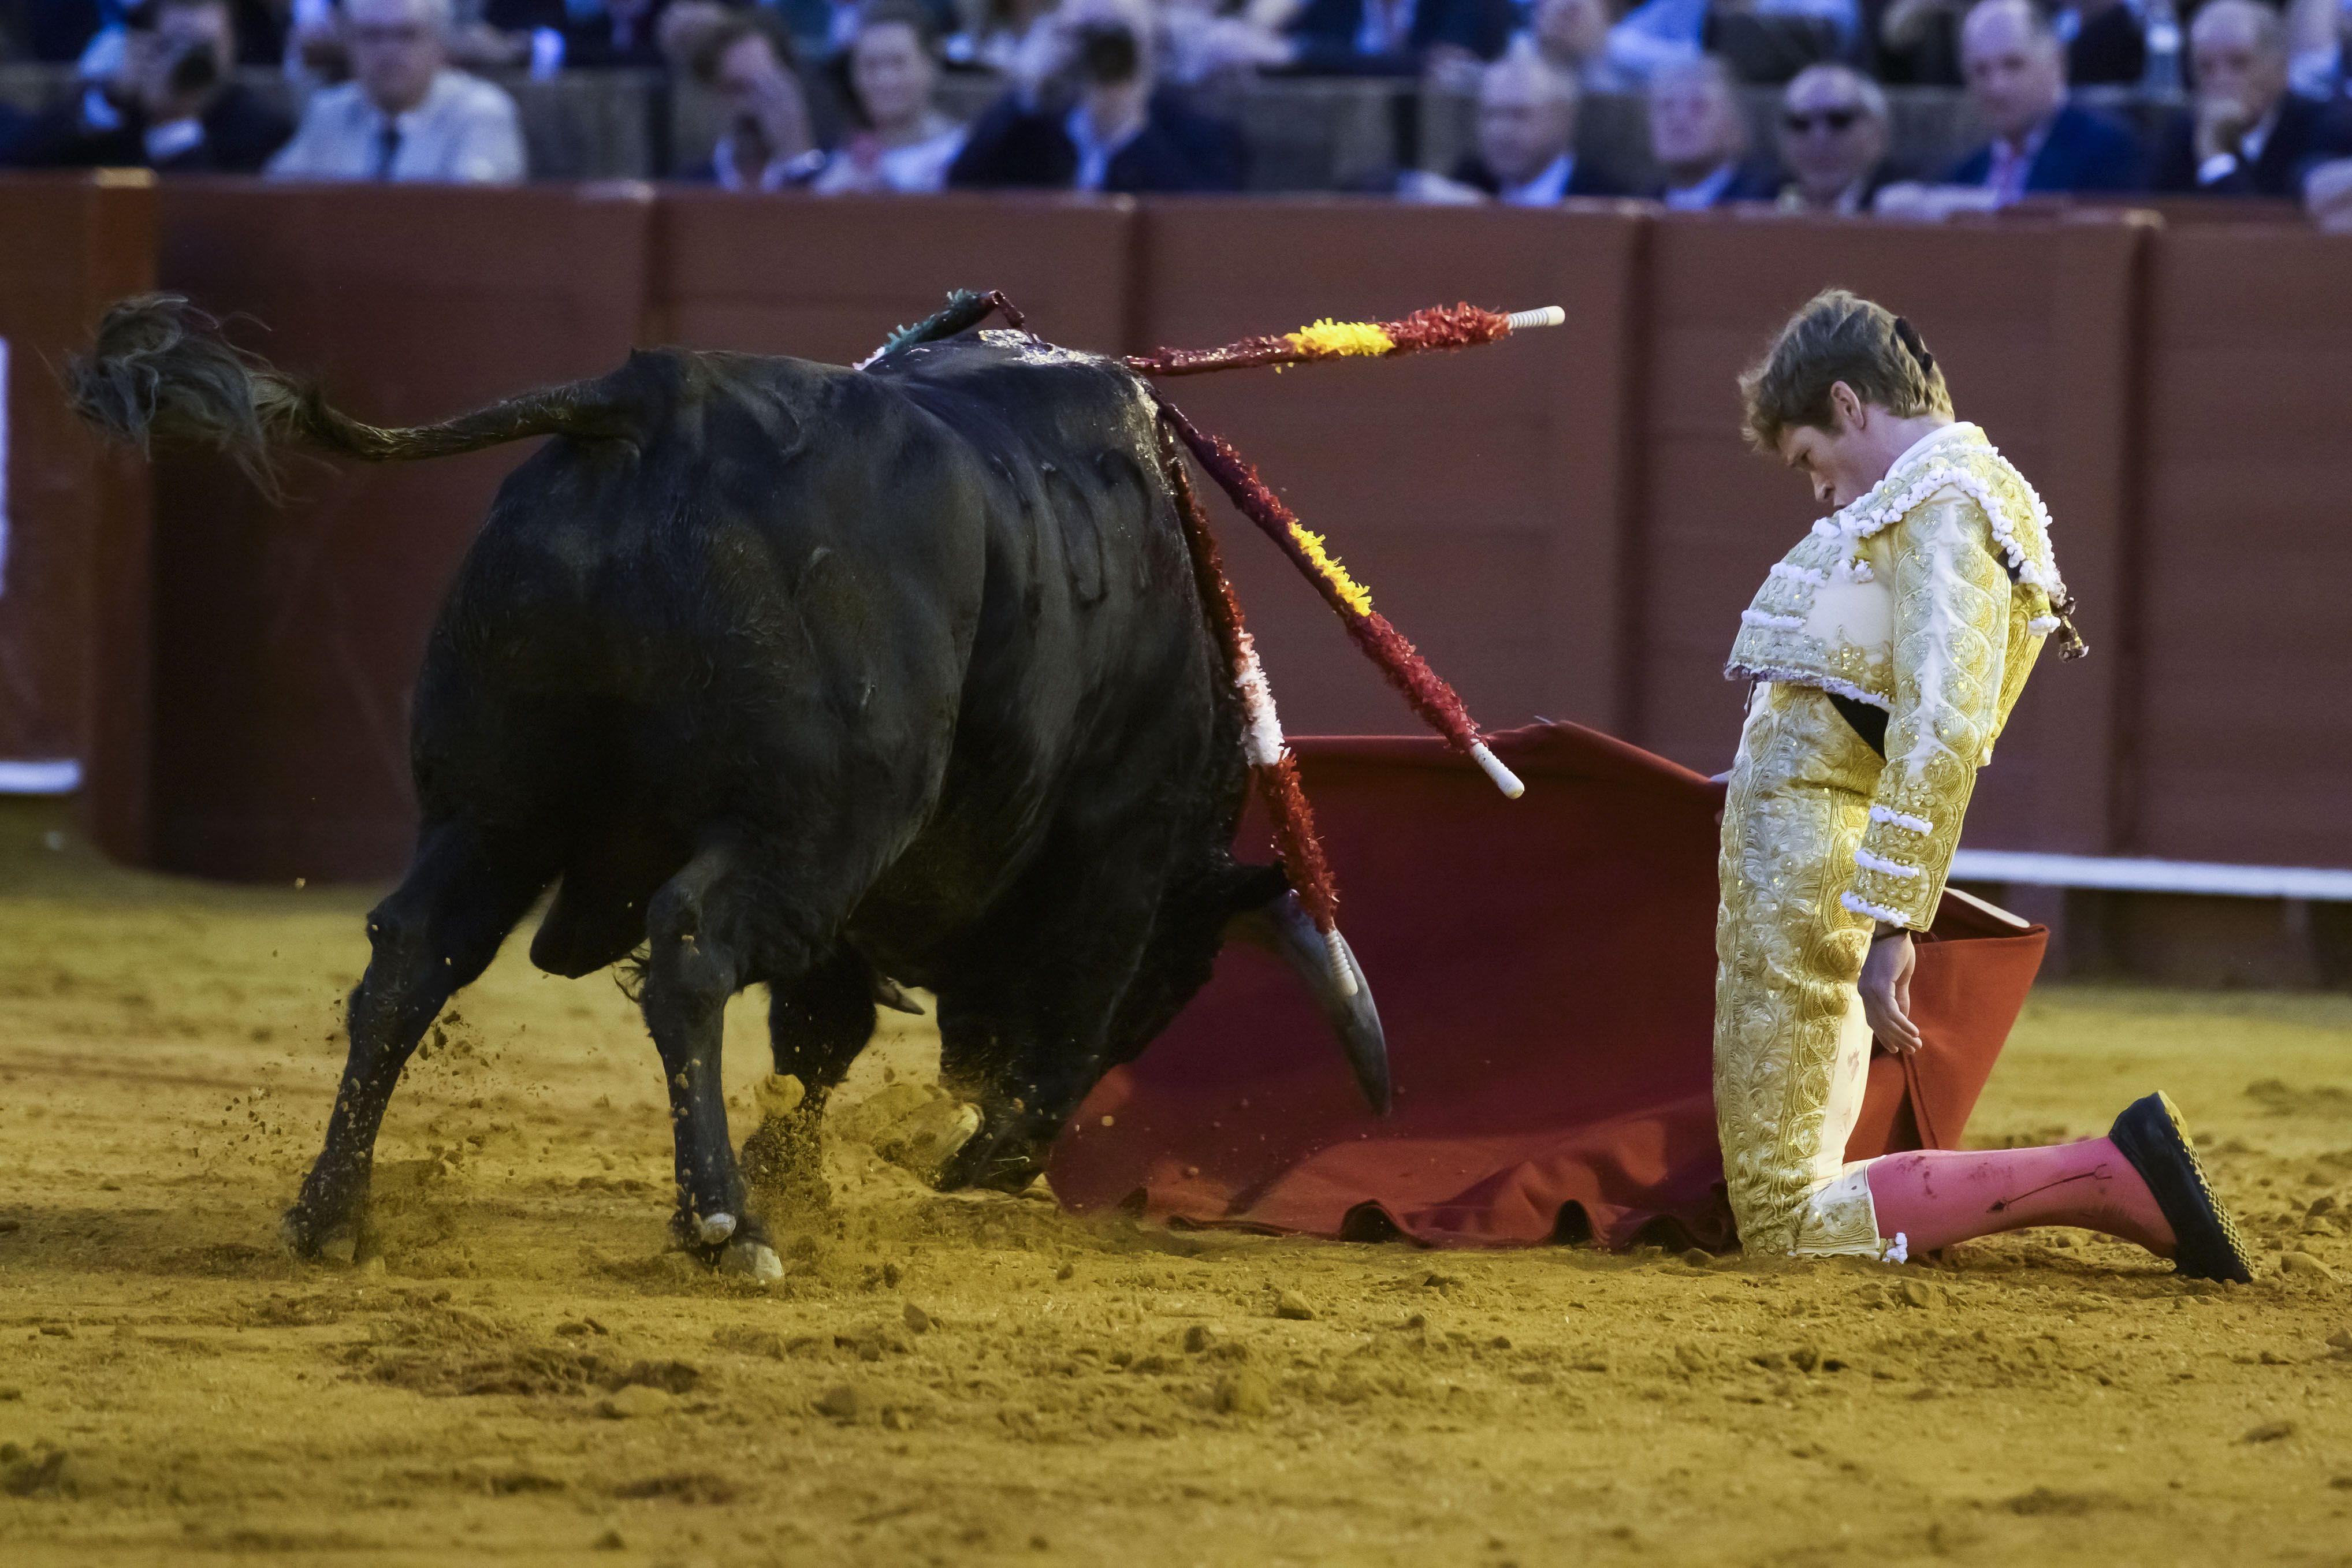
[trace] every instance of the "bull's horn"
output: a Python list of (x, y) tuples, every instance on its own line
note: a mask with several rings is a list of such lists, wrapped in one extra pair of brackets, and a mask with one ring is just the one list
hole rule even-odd
[(874, 1001), (884, 1007), (908, 1014), (922, 1017), (924, 1009), (896, 981), (877, 970), (872, 977), (872, 994)]
[[(1348, 944), (1335, 930), (1328, 938), (1318, 931), (1295, 894), (1287, 892), (1263, 905), (1236, 915), (1227, 925), (1227, 935), (1248, 940), (1279, 956), (1306, 984), (1336, 1035), (1366, 1101), (1377, 1113), (1386, 1114), (1391, 1107), (1391, 1088), (1385, 1037), (1367, 978)], [(1343, 968), (1352, 985), (1344, 986), (1339, 977)]]

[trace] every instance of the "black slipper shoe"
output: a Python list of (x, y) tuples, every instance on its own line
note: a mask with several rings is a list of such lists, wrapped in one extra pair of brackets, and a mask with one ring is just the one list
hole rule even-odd
[(2188, 1277), (2252, 1282), (2252, 1258), (2226, 1207), (2214, 1192), (2176, 1104), (2160, 1090), (2129, 1105), (2116, 1120), (2107, 1135), (2147, 1183), (2176, 1237), (2175, 1262), (2178, 1272)]

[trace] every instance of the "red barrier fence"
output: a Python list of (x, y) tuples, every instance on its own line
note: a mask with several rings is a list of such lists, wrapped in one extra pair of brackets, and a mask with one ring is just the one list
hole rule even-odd
[[(1231, 437), (1342, 555), (1489, 726), (1574, 717), (1711, 771), (1728, 760), (1741, 694), (1718, 674), (1739, 610), (1766, 567), (1817, 512), (1798, 482), (1741, 449), (1734, 378), (1788, 310), (1823, 285), (1853, 286), (1910, 315), (1947, 364), (1959, 402), (2043, 488), (2095, 657), (2043, 671), (1977, 797), (1972, 845), (2352, 865), (2352, 826), (2331, 806), (2352, 759), (2352, 651), (2342, 635), (2352, 419), (2352, 242), (2286, 225), (2188, 225), (2146, 216), (2057, 214), (1951, 227), (1661, 213), (1629, 203), (1551, 212), (1411, 209), (1345, 200), (740, 200), (703, 192), (268, 188), (222, 183), (163, 188), (158, 275), (165, 285), (268, 322), (268, 353), (320, 374), (340, 403), (377, 421), (427, 420), (525, 385), (609, 369), (633, 340), (856, 359), (958, 285), (1003, 287), (1056, 341), (1105, 351), (1209, 343), (1328, 315), (1382, 318), (1437, 301), (1568, 306), (1569, 328), (1461, 356), (1190, 380), (1170, 390), (1199, 423)], [(396, 870), (407, 845), (404, 706), (427, 622), (513, 451), (404, 469), (299, 468), (289, 506), (269, 507), (215, 465), (176, 461), (158, 470), (152, 664), (157, 685), (151, 821), (156, 862), (222, 876), (380, 876)], [(1293, 732), (1402, 731), (1411, 721), (1286, 566), (1236, 530), (1229, 555)], [(135, 274), (74, 248), (94, 186), (30, 179), (0, 183), (0, 277), (42, 280), (0, 301), (0, 332), (28, 312), (61, 350)], [(35, 674), (0, 690), (0, 755), (19, 755), (37, 714), (114, 714), (117, 732), (145, 734), (142, 712), (87, 696), (70, 650), (89, 645), (89, 599), (60, 587), (13, 598), (0, 654)], [(52, 392), (20, 364), (12, 381), (17, 535), (27, 551), (111, 536), (92, 517), (136, 495), (137, 465), (68, 472), (28, 490), (24, 430), (79, 454)]]
[(54, 372), (81, 347), (107, 301), (152, 287), (156, 193), (151, 181), (121, 178), (10, 182), (0, 195), (0, 344), (5, 344), (0, 388), (0, 763), (79, 767), (83, 825), (110, 852), (135, 862), (148, 858), (147, 660), (149, 478), (139, 466), (103, 460), (95, 439), (68, 413)]

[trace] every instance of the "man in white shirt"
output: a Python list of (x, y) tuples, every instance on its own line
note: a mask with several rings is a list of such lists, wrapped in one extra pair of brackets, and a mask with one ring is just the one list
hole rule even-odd
[(1622, 190), (1575, 152), (1580, 92), (1574, 78), (1550, 66), (1529, 44), (1516, 44), (1481, 74), (1477, 110), (1476, 152), (1458, 164), (1449, 178), (1415, 171), (1401, 178), (1397, 193), (1409, 200), (1440, 203), (1489, 198), (1507, 205), (1550, 206), (1568, 197), (1616, 195)]
[(273, 178), (505, 183), (522, 180), (527, 165), (519, 119), (512, 99), (496, 86), (447, 68), (446, 37), (451, 19), (450, 0), (343, 0), (341, 28), (352, 66), (353, 80), (319, 91), (310, 100), (294, 140), (272, 161), (268, 171)]

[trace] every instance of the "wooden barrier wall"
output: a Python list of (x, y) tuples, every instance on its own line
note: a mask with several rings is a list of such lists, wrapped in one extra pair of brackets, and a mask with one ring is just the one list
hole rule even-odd
[(2132, 652), (2129, 841), (2198, 858), (2341, 865), (2352, 863), (2352, 240), (2294, 228), (2200, 227), (2168, 230), (2154, 247), (2146, 348), (2143, 506), (2133, 585), (2142, 625)]
[[(1539, 716), (1591, 721), (1709, 772), (1728, 761), (1742, 694), (1719, 676), (1738, 612), (1767, 566), (1818, 512), (1797, 480), (1741, 449), (1733, 379), (1790, 308), (1825, 284), (1854, 286), (1910, 314), (1946, 364), (1961, 405), (2042, 487), (2095, 656), (2043, 668), (1977, 796), (1972, 845), (2352, 865), (2352, 828), (2333, 807), (2352, 755), (2341, 593), (2352, 538), (2339, 519), (2352, 472), (2350, 242), (2302, 231), (2063, 214), (1950, 228), (1659, 213), (1623, 203), (1552, 213), (1408, 210), (1346, 200), (733, 200), (708, 193), (292, 190), (196, 183), (162, 191), (162, 281), (270, 323), (269, 353), (321, 374), (342, 405), (378, 421), (429, 420), (524, 385), (608, 369), (634, 340), (856, 359), (957, 285), (1003, 287), (1052, 340), (1097, 350), (1206, 343), (1328, 314), (1381, 317), (1441, 300), (1568, 305), (1570, 327), (1470, 355), (1169, 382), (1170, 396), (1254, 460), (1495, 728)], [(270, 507), (215, 465), (174, 462), (157, 470), (153, 859), (171, 867), (227, 876), (383, 876), (406, 852), (405, 701), (430, 614), (513, 452), (399, 470), (297, 467), (289, 507)], [(1400, 731), (1412, 722), (1273, 550), (1212, 502), (1292, 731)], [(31, 213), (26, 183), (0, 184), (0, 214)], [(60, 505), (33, 525), (70, 536), (81, 528)]]
[[(155, 638), (155, 841), (158, 863), (202, 874), (268, 879), (379, 877), (399, 869), (414, 834), (407, 746), (408, 699), (432, 616), (500, 480), (528, 446), (432, 463), (373, 467), (296, 461), (285, 477), (289, 504), (273, 507), (219, 462), (180, 459), (159, 465)], [(424, 423), (534, 384), (603, 372), (620, 361), (636, 336), (646, 291), (651, 202), (554, 187), (511, 192), (338, 186), (280, 193), (249, 185), (210, 183), (163, 187), (160, 281), (220, 312), (243, 311), (270, 329), (257, 342), (279, 361), (315, 373), (342, 406), (379, 423)]]
[(103, 459), (97, 442), (68, 412), (55, 373), (81, 348), (108, 301), (152, 287), (156, 193), (151, 181), (79, 177), (11, 183), (0, 209), (0, 341), (6, 343), (0, 443), (6, 467), (0, 474), (0, 761), (80, 763), (83, 825), (108, 852), (132, 862), (147, 859), (147, 661), (149, 479), (143, 469)]

